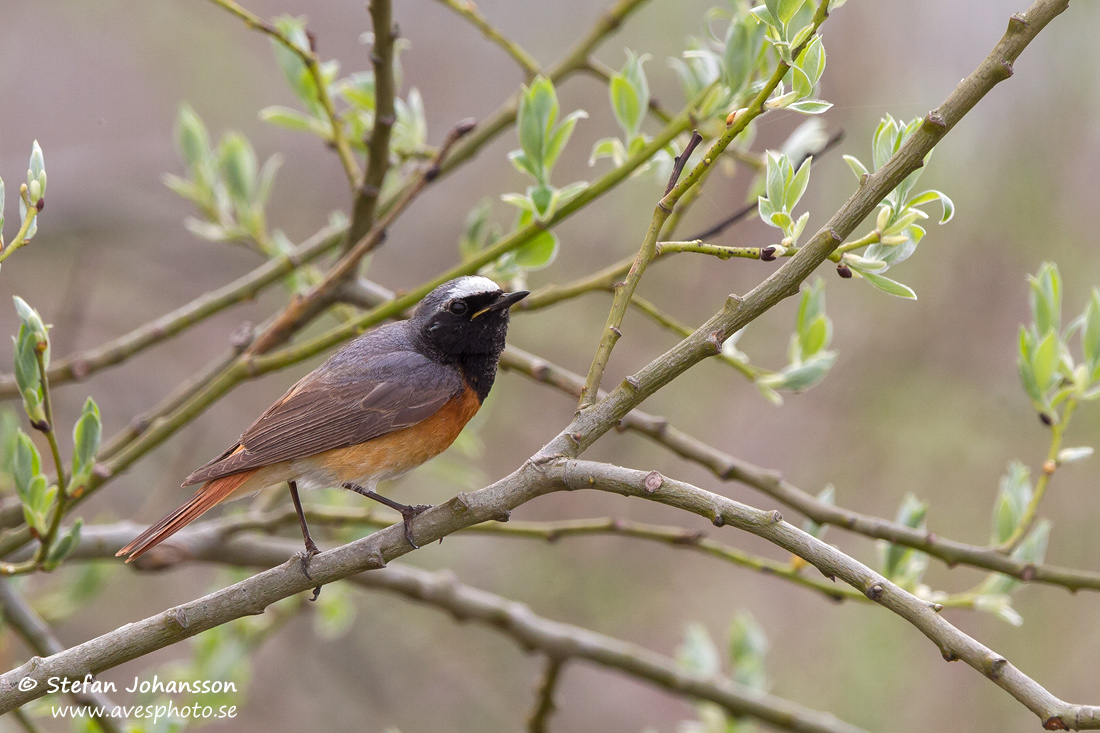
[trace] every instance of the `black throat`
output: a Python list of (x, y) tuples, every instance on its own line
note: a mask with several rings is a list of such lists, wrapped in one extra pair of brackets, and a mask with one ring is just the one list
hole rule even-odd
[(479, 402), (483, 402), (489, 393), (494, 383), (499, 363), (499, 352), (484, 354), (465, 354), (459, 355), (457, 365), (461, 371), (465, 381), (477, 394)]

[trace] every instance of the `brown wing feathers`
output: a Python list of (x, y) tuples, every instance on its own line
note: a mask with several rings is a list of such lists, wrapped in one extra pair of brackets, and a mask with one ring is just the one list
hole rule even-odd
[(126, 546), (116, 553), (116, 556), (128, 555), (126, 563), (133, 561), (228, 497), (251, 477), (257, 469), (253, 469), (223, 477), (206, 483), (184, 504), (147, 529)]

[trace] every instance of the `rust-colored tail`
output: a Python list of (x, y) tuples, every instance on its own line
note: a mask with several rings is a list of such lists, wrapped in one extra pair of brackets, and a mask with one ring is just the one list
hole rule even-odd
[(126, 562), (131, 562), (175, 533), (213, 507), (227, 498), (247, 481), (259, 469), (254, 469), (215, 479), (206, 483), (184, 504), (147, 529), (126, 546), (117, 552), (116, 556), (127, 555)]

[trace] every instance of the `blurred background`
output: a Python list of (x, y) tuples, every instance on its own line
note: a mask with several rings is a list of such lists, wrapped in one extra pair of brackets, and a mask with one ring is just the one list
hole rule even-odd
[[(1079, 313), (1100, 277), (1100, 254), (1095, 247), (1100, 146), (1100, 50), (1094, 42), (1100, 7), (1083, 2), (1056, 20), (1019, 59), (1012, 79), (994, 90), (939, 146), (919, 184), (951, 195), (958, 213), (947, 226), (932, 225), (917, 254), (890, 274), (916, 289), (919, 301), (900, 301), (822, 268), (839, 360), (823, 384), (774, 408), (734, 371), (706, 362), (648, 401), (645, 409), (739, 457), (773, 468), (812, 494), (832, 482), (841, 505), (892, 518), (907, 491), (930, 503), (928, 526), (939, 535), (984, 544), (999, 478), (1012, 458), (1038, 469), (1050, 440), (1019, 384), (1015, 360), (1018, 325), (1028, 318), (1026, 275), (1050, 259), (1063, 270), (1067, 315)], [(285, 157), (268, 211), (271, 224), (299, 242), (349, 203), (339, 161), (314, 138), (260, 123), (256, 111), (272, 104), (296, 106), (265, 39), (209, 3), (58, 0), (0, 5), (0, 172), (8, 184), (8, 236), (32, 139), (42, 142), (50, 192), (35, 241), (5, 264), (0, 281), (0, 334), (16, 332), (10, 295), (23, 295), (52, 323), (55, 356), (98, 345), (253, 269), (259, 258), (243, 248), (197, 240), (181, 224), (192, 208), (160, 183), (163, 172), (181, 172), (170, 134), (180, 102), (192, 104), (217, 139), (228, 128), (247, 134), (261, 159), (280, 150)], [(773, 692), (872, 730), (1035, 730), (1036, 718), (970, 667), (944, 664), (934, 644), (884, 608), (835, 603), (782, 581), (664, 546), (614, 537), (568, 539), (555, 543), (458, 535), (401, 559), (420, 568), (449, 568), (464, 582), (527, 603), (537, 612), (675, 655), (687, 624), (700, 623), (722, 647), (732, 617), (748, 610), (770, 640), (767, 668)], [(308, 607), (257, 648), (241, 715), (209, 730), (489, 731), (521, 728), (540, 661), (494, 633), (385, 595), (347, 592), (356, 617), (343, 634), (318, 635)], [(823, 28), (828, 61), (820, 95), (836, 104), (823, 121), (846, 134), (839, 148), (816, 162), (803, 205), (814, 232), (855, 188), (842, 153), (870, 160), (870, 137), (884, 113), (907, 119), (927, 113), (984, 58), (1021, 2), (849, 2)], [(407, 0), (394, 9), (401, 33), (412, 45), (401, 57), (405, 85), (422, 93), (433, 144), (460, 118), (489, 115), (523, 80), (514, 63), (461, 19), (430, 0)], [(1100, 595), (1035, 586), (1016, 595), (1022, 627), (971, 611), (947, 611), (948, 619), (1001, 653), (1063, 700), (1100, 703)], [(503, 374), (464, 444), (390, 488), (400, 501), (433, 503), (507, 474), (571, 418), (575, 401), (514, 374)], [(190, 494), (178, 484), (191, 469), (219, 452), (315, 361), (241, 386), (81, 508), (86, 521), (155, 520)], [(409, 288), (455, 264), (465, 214), (480, 201), (527, 185), (505, 158), (518, 145), (513, 130), (424, 194), (370, 261), (369, 276), (394, 289)], [(97, 398), (109, 436), (220, 352), (242, 320), (258, 322), (281, 306), (286, 292), (275, 288), (90, 381), (57, 389), (55, 410), (72, 421), (88, 393)], [(672, 731), (695, 712), (687, 702), (583, 662), (566, 666), (552, 727), (559, 731)], [(557, 228), (563, 249), (554, 266), (531, 275), (532, 287), (574, 279), (637, 250), (660, 190), (647, 176), (629, 182)], [(62, 622), (57, 632), (67, 646), (196, 597), (230, 580), (208, 566), (144, 575), (111, 565), (102, 572), (106, 589)], [(649, 271), (639, 293), (694, 326), (720, 307), (726, 294), (746, 292), (778, 264), (682, 255)], [(683, 103), (668, 61), (702, 30), (710, 0), (651, 0), (596, 55), (618, 69), (626, 48), (654, 55), (646, 66), (653, 95), (672, 110)], [(1100, 465), (1095, 458), (1059, 471), (1041, 513), (1054, 522), (1048, 562), (1099, 569)], [(599, 294), (513, 320), (510, 342), (584, 373), (611, 301)], [(483, 1), (480, 11), (545, 64), (555, 61), (600, 14), (603, 3)], [(783, 552), (669, 508), (594, 492), (549, 496), (518, 509), (514, 518), (543, 520), (612, 516), (684, 526), (782, 561)], [(340, 60), (344, 72), (370, 68), (364, 3), (250, 0), (258, 15), (307, 14), (322, 58)], [(558, 87), (563, 110), (587, 109), (554, 175), (559, 184), (598, 176), (586, 161), (593, 141), (616, 133), (605, 84), (579, 75)], [(774, 501), (677, 460), (641, 437), (611, 433), (588, 456), (668, 474), (769, 510)], [(673, 336), (630, 312), (605, 382), (611, 384), (676, 343)], [(797, 304), (791, 299), (751, 325), (739, 346), (762, 366), (782, 366)], [(745, 177), (711, 180), (681, 233), (706, 228), (745, 202)], [(192, 652), (186, 642), (101, 675), (122, 684)], [(937, 589), (964, 591), (982, 575), (932, 562), (926, 581)], [(755, 148), (779, 145), (802, 118), (786, 112), (760, 122)], [(1100, 416), (1094, 403), (1080, 410), (1067, 444), (1100, 444)], [(753, 221), (728, 230), (716, 243), (749, 246), (774, 242), (774, 232)], [(877, 562), (875, 543), (831, 530), (828, 538), (865, 562)], [(27, 584), (33, 598), (74, 580), (67, 570)], [(0, 662), (8, 670), (29, 654), (8, 638)], [(511, 221), (507, 205), (496, 201), (498, 219)]]

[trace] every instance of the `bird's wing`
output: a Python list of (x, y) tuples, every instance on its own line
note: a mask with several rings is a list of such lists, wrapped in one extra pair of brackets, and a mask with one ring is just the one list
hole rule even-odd
[(456, 370), (441, 365), (414, 351), (393, 351), (371, 359), (354, 370), (343, 369), (325, 372), (323, 368), (300, 381), (248, 428), (237, 444), (187, 477), (184, 486), (279, 462), (313, 455), (332, 449), (357, 444), (418, 423), (428, 418), (463, 391), (464, 383)]

